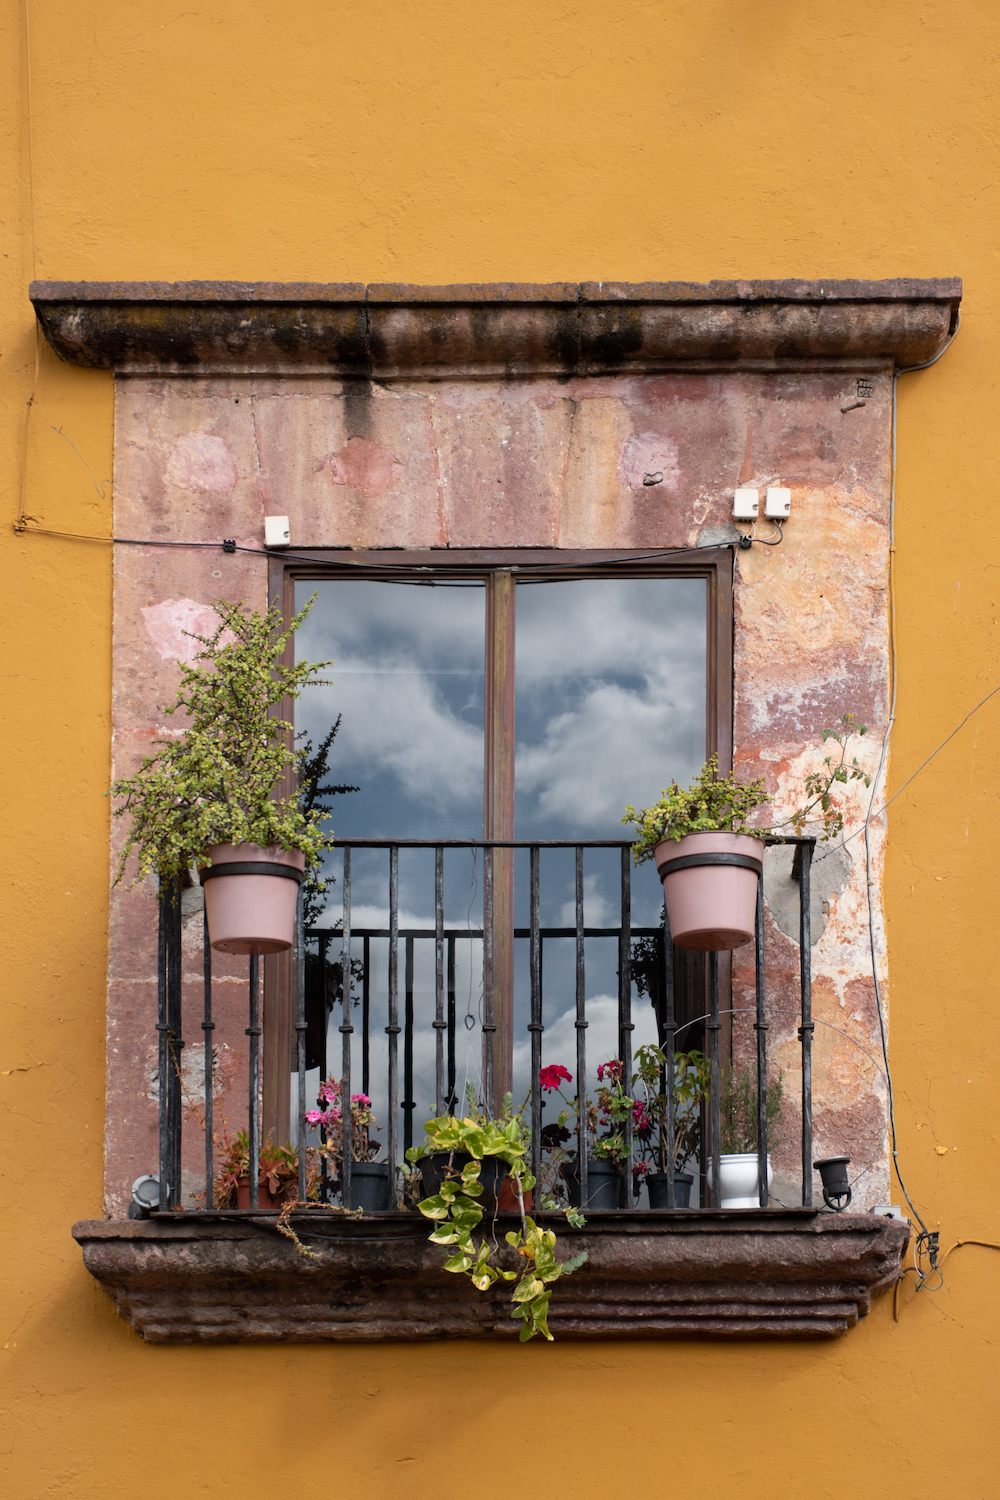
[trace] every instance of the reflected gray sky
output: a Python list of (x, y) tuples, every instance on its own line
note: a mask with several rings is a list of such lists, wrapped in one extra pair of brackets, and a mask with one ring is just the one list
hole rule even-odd
[[(706, 583), (699, 579), (600, 579), (517, 585), (516, 599), (515, 817), (517, 838), (626, 838), (630, 831), (619, 822), (626, 803), (648, 804), (673, 777), (687, 783), (705, 759), (706, 673)], [(484, 788), (485, 589), (417, 586), (372, 580), (334, 579), (297, 585), (297, 609), (316, 591), (318, 598), (295, 643), (298, 659), (334, 659), (332, 686), (309, 690), (296, 705), (297, 723), (318, 743), (339, 714), (343, 721), (331, 755), (330, 781), (357, 784), (361, 791), (334, 799), (334, 836), (482, 837)], [(608, 938), (587, 940), (588, 1075), (617, 1049), (617, 942)], [(557, 938), (545, 943), (544, 1060), (575, 1066), (573, 942)], [(415, 1090), (418, 1123), (433, 1113), (433, 942), (418, 941), (415, 953)], [(474, 1033), (460, 1021), (459, 1073), (477, 1083), (480, 1054), (481, 943), (465, 939), (457, 952), (458, 1015), (474, 1017)], [(466, 930), (481, 926), (482, 853), (447, 851), (445, 861), (445, 926)], [(383, 928), (388, 924), (388, 854), (384, 851), (355, 851), (353, 859), (353, 927)], [(616, 926), (620, 915), (620, 857), (615, 849), (585, 856), (585, 919), (588, 926)], [(400, 857), (400, 926), (434, 928), (433, 853), (403, 850)], [(543, 851), (541, 919), (546, 926), (573, 924), (573, 851)], [(385, 943), (372, 939), (372, 1093), (384, 1109)], [(518, 1094), (528, 1087), (528, 989), (526, 957), (515, 955), (515, 1075)], [(632, 924), (656, 925), (662, 897), (655, 873), (645, 866), (632, 879)], [(342, 897), (340, 850), (327, 859), (329, 925), (340, 916)], [(515, 856), (515, 922), (527, 926), (527, 853)], [(635, 1045), (653, 1038), (651, 1010), (643, 1001), (635, 1009)], [(331, 1059), (339, 1057), (340, 1035), (333, 1033)]]

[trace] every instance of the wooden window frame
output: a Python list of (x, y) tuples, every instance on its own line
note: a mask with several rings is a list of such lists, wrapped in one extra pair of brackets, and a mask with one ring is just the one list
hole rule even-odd
[[(518, 574), (529, 574), (540, 582), (600, 577), (698, 577), (706, 580), (706, 757), (717, 751), (721, 769), (733, 768), (733, 550), (727, 547), (658, 553), (618, 550), (573, 551), (552, 549), (384, 550), (309, 549), (290, 556), (270, 554), (267, 598), (281, 609), (286, 624), (292, 617), (297, 582), (332, 578), (373, 579), (404, 578), (413, 582), (470, 577), (482, 578), (486, 584), (484, 838), (514, 838), (514, 699), (515, 603)], [(293, 1051), (293, 974), (291, 954), (267, 956), (264, 962), (262, 1130), (282, 1140), (290, 1118)], [(514, 861), (510, 851), (496, 851), (494, 872), (494, 971), (499, 996), (510, 992), (513, 970), (512, 918)], [(497, 1011), (495, 1073), (502, 1091), (507, 1085), (513, 1045), (513, 1008), (500, 1004)], [(723, 994), (730, 989), (729, 954), (719, 966)], [(278, 706), (282, 716), (293, 723), (293, 701)], [(289, 776), (281, 791), (288, 796), (294, 789)]]

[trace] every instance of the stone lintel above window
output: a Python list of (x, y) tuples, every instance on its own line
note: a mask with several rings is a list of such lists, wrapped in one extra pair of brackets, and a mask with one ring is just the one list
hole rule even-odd
[(957, 278), (932, 279), (735, 281), (648, 283), (589, 282), (547, 285), (495, 284), (448, 286), (214, 282), (34, 282), (30, 295), (52, 349), (70, 363), (136, 374), (290, 373), (379, 379), (645, 374), (676, 370), (773, 370), (899, 367), (923, 363), (939, 353), (956, 325), (962, 290)]

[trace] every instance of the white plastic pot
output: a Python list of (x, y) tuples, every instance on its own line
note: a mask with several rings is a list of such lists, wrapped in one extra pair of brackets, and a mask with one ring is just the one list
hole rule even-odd
[[(745, 1153), (721, 1154), (720, 1159), (720, 1207), (724, 1209), (750, 1209), (759, 1207), (758, 1170), (758, 1156), (756, 1152)], [(767, 1157), (767, 1184), (769, 1189), (773, 1179), (770, 1153)], [(708, 1180), (712, 1183), (712, 1165), (709, 1161)]]

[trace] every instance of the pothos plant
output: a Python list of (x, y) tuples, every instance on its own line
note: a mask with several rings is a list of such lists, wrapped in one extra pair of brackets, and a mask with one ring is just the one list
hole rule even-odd
[(213, 605), (220, 622), (211, 635), (192, 635), (201, 645), (193, 663), (181, 663), (181, 687), (165, 714), (186, 714), (186, 721), (175, 737), (160, 740), (157, 755), (145, 758), (137, 774), (117, 781), (112, 788), (115, 816), (130, 815), (129, 833), (117, 867), (116, 882), (122, 880), (130, 854), (138, 854), (137, 881), (154, 872), (163, 884), (183, 884), (190, 867), (203, 859), (206, 848), (223, 843), (248, 843), (303, 852), (307, 871), (318, 867), (326, 841), (319, 825), (328, 814), (321, 803), (304, 808), (301, 796), (275, 797), (280, 778), (291, 767), (300, 778), (309, 753), (290, 749), (292, 726), (276, 712), (282, 700), (299, 697), (304, 687), (322, 682), (318, 675), (331, 662), (287, 664), (284, 659), (289, 642), (311, 607), (312, 599), (285, 628), (277, 606), (261, 614), (221, 600)]
[(750, 826), (749, 817), (757, 809), (770, 801), (763, 776), (742, 784), (732, 774), (720, 775), (717, 754), (710, 757), (689, 787), (682, 789), (675, 780), (662, 794), (650, 808), (627, 807), (621, 822), (634, 824), (638, 835), (632, 850), (636, 865), (653, 859), (657, 845), (667, 840), (677, 841), (692, 833), (720, 831), (755, 836), (790, 828), (800, 837), (809, 824), (819, 824), (824, 842), (837, 835), (843, 828), (843, 814), (830, 796), (836, 784), (859, 780), (869, 787), (872, 780), (854, 755), (848, 760), (848, 742), (855, 733), (862, 737), (867, 731), (865, 724), (855, 725), (852, 712), (839, 718), (837, 728), (823, 730), (823, 744), (832, 741), (839, 747), (839, 755), (833, 753), (825, 757), (822, 768), (805, 776), (803, 804), (787, 819), (770, 827)]
[[(522, 1343), (539, 1334), (552, 1341), (546, 1321), (553, 1282), (584, 1264), (587, 1252), (561, 1262), (556, 1259), (557, 1234), (538, 1225), (525, 1209), (525, 1195), (537, 1184), (527, 1165), (528, 1133), (519, 1111), (515, 1113), (511, 1094), (505, 1095), (499, 1120), (492, 1120), (477, 1110), (472, 1088), (467, 1086), (468, 1115), (462, 1118), (446, 1115), (426, 1122), (424, 1142), (406, 1152), (408, 1161), (415, 1163), (428, 1154), (441, 1152), (470, 1158), (457, 1177), (443, 1180), (439, 1192), (417, 1203), (421, 1213), (436, 1222), (429, 1242), (450, 1248), (444, 1269), (468, 1276), (477, 1289), (484, 1292), (500, 1280), (514, 1282), (512, 1318), (521, 1322), (519, 1337)], [(479, 1179), (484, 1159), (492, 1157), (506, 1162), (519, 1207), (521, 1230), (506, 1232), (505, 1241), (526, 1263), (519, 1272), (496, 1264), (500, 1246), (495, 1238), (475, 1236), (484, 1216), (478, 1201), (484, 1191)], [(572, 1210), (566, 1218), (578, 1228), (585, 1221)]]

